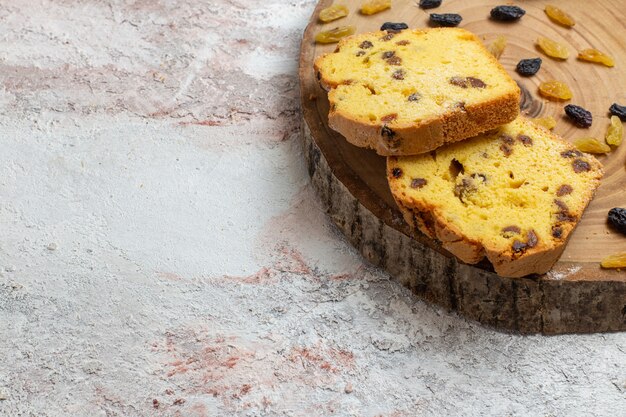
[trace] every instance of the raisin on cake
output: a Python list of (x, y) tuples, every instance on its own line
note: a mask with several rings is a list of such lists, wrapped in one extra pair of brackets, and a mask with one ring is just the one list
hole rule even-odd
[(443, 144), (463, 140), (513, 120), (519, 113), (520, 89), (499, 63), (486, 49), (475, 35), (465, 30), (456, 28), (436, 28), (423, 30), (383, 31), (356, 35), (340, 41), (335, 52), (318, 57), (315, 62), (315, 70), (321, 86), (327, 91), (330, 104), (329, 126), (340, 133), (355, 146), (374, 148), (379, 155), (414, 155), (435, 149)]
[(402, 157), (388, 157), (387, 162), (387, 174), (392, 193), (407, 222), (411, 226), (440, 241), (443, 247), (466, 263), (475, 264), (487, 256), (500, 276), (519, 277), (534, 273), (546, 273), (559, 258), (568, 239), (598, 187), (603, 173), (601, 164), (592, 156), (579, 151), (566, 141), (520, 117), (514, 121), (497, 129), (462, 142), (449, 145), (423, 155)]

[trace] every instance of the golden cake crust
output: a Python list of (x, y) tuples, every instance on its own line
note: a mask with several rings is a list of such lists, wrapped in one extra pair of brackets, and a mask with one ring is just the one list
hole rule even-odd
[[(500, 64), (484, 47), (475, 35), (465, 30), (456, 28), (437, 28), (433, 29), (406, 31), (397, 34), (404, 42), (427, 35), (448, 34), (452, 33), (464, 42), (471, 42), (473, 50), (480, 60), (482, 70), (491, 72), (499, 76), (498, 83), (505, 86), (495, 96), (466, 103), (459, 101), (423, 114), (416, 120), (396, 120), (389, 122), (380, 119), (387, 111), (384, 105), (377, 108), (376, 120), (372, 120), (347, 108), (339, 106), (343, 93), (338, 91), (339, 86), (366, 84), (370, 90), (379, 88), (368, 83), (376, 84), (377, 80), (345, 79), (337, 76), (328, 63), (329, 57), (345, 50), (347, 54), (354, 54), (354, 45), (367, 41), (373, 43), (388, 36), (387, 32), (376, 32), (357, 35), (342, 40), (334, 53), (322, 55), (316, 59), (314, 67), (320, 84), (328, 93), (330, 105), (329, 118), (329, 126), (341, 134), (351, 143), (357, 146), (374, 149), (380, 155), (389, 156), (415, 155), (433, 150), (445, 144), (460, 141), (512, 121), (519, 113), (520, 91), (518, 86), (507, 74)], [(379, 46), (380, 42), (375, 47), (397, 53), (395, 57), (407, 59), (412, 52), (408, 50), (396, 50), (397, 46), (390, 40), (389, 45)], [(393, 66), (386, 66), (387, 73), (399, 67)], [(411, 81), (407, 80), (407, 89), (411, 87)], [(437, 72), (437, 67), (428, 69)]]
[[(510, 224), (519, 224), (519, 232), (504, 245), (493, 242), (486, 221), (484, 236), (479, 233), (463, 230), (463, 222), (450, 221), (455, 216), (464, 216), (463, 212), (455, 213), (453, 208), (445, 205), (445, 199), (454, 195), (452, 190), (442, 191), (439, 198), (426, 197), (422, 198), (408, 186), (410, 178), (402, 178), (405, 171), (409, 172), (411, 165), (421, 161), (406, 162), (407, 158), (390, 157), (387, 161), (387, 174), (392, 193), (400, 210), (410, 227), (438, 240), (444, 248), (467, 264), (474, 264), (486, 257), (499, 275), (509, 277), (520, 277), (532, 274), (546, 273), (560, 257), (572, 232), (578, 223), (594, 194), (602, 175), (602, 165), (592, 156), (578, 152), (568, 142), (520, 117), (514, 122), (500, 129), (478, 137), (479, 138), (491, 137), (496, 146), (474, 139), (450, 146), (455, 147), (475, 148), (472, 152), (491, 153), (499, 146), (498, 136), (510, 126), (514, 125), (536, 141), (548, 141), (561, 160), (556, 162), (567, 169), (556, 174), (553, 184), (576, 184), (573, 188), (551, 187), (546, 192), (545, 207), (539, 206), (539, 213), (545, 212), (551, 229), (545, 233), (538, 227), (539, 219), (525, 218), (529, 214), (522, 208), (515, 214), (521, 218), (511, 220)], [(500, 166), (503, 171), (525, 172), (513, 164), (519, 164), (514, 155), (522, 144), (515, 143), (508, 146), (513, 158), (507, 157)], [(553, 165), (547, 155), (534, 169), (549, 172)], [(576, 172), (572, 165), (581, 160), (586, 164), (584, 172)], [(494, 212), (477, 210), (489, 217)], [(426, 176), (423, 180), (427, 183), (432, 179)], [(414, 158), (429, 158), (426, 154)], [(581, 175), (585, 176), (584, 181), (579, 181)], [(507, 166), (505, 161), (510, 161), (511, 165)], [(455, 187), (452, 181), (449, 187)], [(445, 151), (446, 147), (436, 152)]]

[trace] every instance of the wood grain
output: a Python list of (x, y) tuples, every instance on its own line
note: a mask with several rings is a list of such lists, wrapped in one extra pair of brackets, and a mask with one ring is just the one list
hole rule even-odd
[[(487, 44), (501, 34), (507, 37), (508, 44), (500, 60), (525, 93), (522, 110), (531, 117), (552, 115), (558, 122), (555, 132), (570, 140), (584, 136), (603, 137), (609, 122), (608, 108), (613, 102), (626, 103), (626, 49), (619, 36), (626, 32), (624, 11), (619, 0), (595, 1), (591, 12), (587, 2), (550, 1), (569, 12), (578, 21), (574, 28), (568, 29), (552, 23), (543, 12), (544, 2), (527, 1), (519, 4), (528, 12), (519, 22), (505, 24), (489, 20), (489, 11), (500, 2), (483, 0), (470, 2), (447, 0), (440, 8), (424, 11), (416, 6), (417, 2), (394, 0), (392, 9), (372, 16), (358, 14), (359, 1), (348, 2), (350, 14), (347, 18), (324, 25), (317, 21), (319, 11), (333, 3), (328, 0), (319, 3), (303, 36), (300, 61), (301, 94), (304, 120), (303, 136), (312, 180), (332, 219), (368, 260), (388, 270), (392, 275), (428, 300), (460, 312), (483, 323), (520, 332), (564, 333), (626, 330), (626, 271), (600, 269), (599, 261), (608, 254), (626, 250), (626, 237), (610, 229), (606, 223), (607, 212), (611, 207), (626, 206), (626, 145), (622, 146), (608, 155), (599, 157), (606, 173), (601, 186), (572, 237), (561, 259), (547, 275), (508, 280), (496, 275), (488, 262), (473, 266), (460, 263), (434, 241), (421, 234), (412, 232), (404, 222), (390, 194), (385, 176), (385, 160), (371, 151), (353, 146), (327, 126), (328, 100), (314, 78), (312, 63), (316, 56), (334, 50), (334, 45), (319, 45), (312, 42), (316, 32), (341, 25), (355, 24), (358, 32), (377, 30), (385, 21), (406, 22), (411, 28), (428, 27), (428, 12), (462, 14), (463, 20), (460, 26), (477, 33)], [(568, 103), (545, 101), (537, 95), (537, 84), (550, 79), (565, 81), (572, 89), (575, 97), (569, 102), (589, 109), (595, 116), (591, 129), (579, 129), (564, 117), (563, 106)], [(540, 35), (568, 44), (571, 57), (566, 61), (557, 61), (547, 57), (536, 49), (533, 41)], [(593, 47), (616, 56), (616, 67), (610, 68), (576, 60), (577, 50)], [(513, 70), (520, 59), (538, 56), (543, 59), (542, 69), (535, 77), (519, 77)]]

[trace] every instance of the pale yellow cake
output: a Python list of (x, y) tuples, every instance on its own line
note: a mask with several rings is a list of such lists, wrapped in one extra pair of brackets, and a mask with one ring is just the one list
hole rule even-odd
[(381, 31), (356, 35), (340, 41), (335, 52), (318, 57), (315, 62), (315, 70), (321, 86), (327, 90), (330, 104), (329, 126), (344, 136), (348, 141), (358, 146), (372, 148), (382, 155), (414, 155), (432, 150), (446, 143), (463, 140), (513, 120), (519, 113), (520, 89), (499, 63), (485, 48), (475, 34), (459, 28), (437, 28), (394, 32)]
[(602, 166), (593, 156), (581, 153), (566, 141), (525, 119), (520, 118), (495, 130), (465, 141), (449, 145), (419, 156), (391, 157), (387, 158), (387, 173), (391, 191), (407, 222), (427, 235), (440, 241), (443, 247), (466, 263), (475, 264), (487, 256), (500, 276), (519, 277), (534, 273), (546, 273), (559, 258), (570, 235), (593, 196), (602, 176)]

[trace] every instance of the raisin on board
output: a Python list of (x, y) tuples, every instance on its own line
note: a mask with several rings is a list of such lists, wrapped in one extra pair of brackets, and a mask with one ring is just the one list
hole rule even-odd
[(616, 103), (613, 103), (610, 107), (609, 112), (613, 115), (619, 117), (621, 121), (626, 121), (626, 106), (622, 106)]
[(437, 26), (448, 27), (454, 27), (459, 25), (462, 21), (462, 17), (458, 14), (450, 13), (440, 14), (430, 13), (430, 21), (433, 25)]
[(623, 128), (622, 123), (619, 117), (613, 115), (610, 119), (610, 124), (607, 130), (605, 137), (606, 143), (613, 146), (618, 146), (621, 144), (623, 135)]
[(608, 221), (615, 229), (624, 234), (626, 234), (626, 208), (620, 208), (616, 207), (611, 209), (608, 213)]
[(349, 12), (348, 8), (344, 5), (333, 5), (329, 7), (322, 10), (319, 15), (319, 20), (323, 22), (330, 22), (341, 18), (347, 16)]
[(320, 32), (316, 34), (315, 39), (316, 42), (325, 44), (330, 43), (334, 43), (338, 42), (341, 38), (352, 35), (356, 32), (356, 27), (352, 25), (347, 26), (343, 26), (339, 27), (329, 30)]
[(568, 14), (561, 9), (555, 6), (551, 5), (546, 5), (544, 10), (547, 16), (553, 21), (565, 27), (572, 28), (575, 24), (575, 20)]
[(572, 98), (572, 93), (568, 86), (564, 83), (557, 81), (554, 80), (550, 81), (541, 82), (538, 88), (540, 95), (551, 100), (568, 100)]
[(488, 47), (489, 52), (497, 59), (499, 59), (503, 52), (505, 48), (507, 43), (507, 39), (503, 35), (499, 35)]
[(592, 114), (587, 110), (579, 106), (570, 104), (564, 107), (565, 112), (569, 118), (573, 121), (575, 125), (585, 128), (592, 126)]
[(566, 46), (560, 43), (548, 38), (540, 36), (536, 41), (536, 45), (548, 56), (554, 58), (566, 60), (569, 56), (569, 51)]
[(575, 140), (573, 144), (579, 150), (583, 152), (591, 153), (596, 154), (605, 154), (611, 151), (611, 148), (604, 142), (592, 137), (583, 137)]
[(526, 12), (521, 8), (517, 6), (512, 6), (502, 5), (496, 7), (491, 10), (490, 14), (492, 19), (499, 21), (508, 22), (519, 20)]
[(537, 73), (541, 66), (542, 62), (541, 58), (533, 58), (531, 59), (523, 59), (519, 61), (516, 67), (516, 71), (523, 76), (531, 76)]
[(436, 8), (440, 6), (442, 2), (442, 0), (420, 0), (419, 5), (420, 8), (425, 9), (429, 9)]
[(601, 264), (601, 268), (626, 268), (626, 252), (616, 253), (617, 254), (610, 255), (602, 259)]
[(387, 31), (398, 32), (403, 30), (408, 29), (408, 25), (405, 23), (403, 23), (386, 22), (381, 26), (380, 30), (383, 31)]

